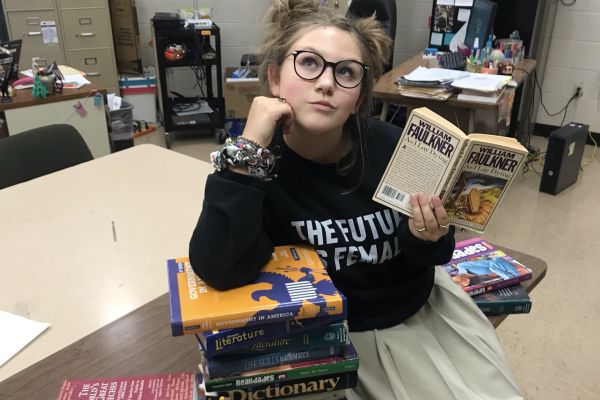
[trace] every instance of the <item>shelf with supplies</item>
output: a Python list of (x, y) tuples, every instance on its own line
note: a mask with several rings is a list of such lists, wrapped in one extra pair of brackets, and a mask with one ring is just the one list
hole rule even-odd
[[(157, 64), (160, 112), (164, 128), (166, 145), (169, 149), (178, 132), (189, 131), (200, 134), (210, 134), (221, 142), (224, 138), (225, 104), (223, 94), (220, 34), (220, 28), (214, 22), (211, 27), (193, 28), (184, 26), (184, 21), (178, 18), (177, 14), (167, 13), (156, 13), (152, 20), (153, 33)], [(167, 71), (171, 70), (176, 73), (181, 68), (188, 68), (192, 70), (196, 78), (197, 93), (183, 95), (168, 88)]]

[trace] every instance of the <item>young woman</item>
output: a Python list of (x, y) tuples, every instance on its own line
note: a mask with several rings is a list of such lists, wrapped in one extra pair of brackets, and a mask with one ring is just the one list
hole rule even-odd
[(401, 133), (398, 127), (365, 118), (370, 110), (373, 85), (389, 55), (390, 40), (373, 18), (354, 21), (319, 10), (318, 0), (276, 0), (269, 14), (270, 25), (262, 54), (261, 77), (270, 96), (254, 99), (242, 137), (229, 142), (213, 159), (218, 172), (208, 177), (202, 212), (190, 243), (190, 258), (195, 272), (211, 286), (223, 290), (251, 282), (270, 257), (275, 244), (309, 243), (317, 249), (335, 284), (348, 300), (348, 321), (353, 342), (360, 356), (359, 387), (346, 393), (349, 399), (514, 399), (521, 398), (491, 325), (470, 299), (437, 265), (449, 261), (454, 247), (453, 228), (448, 226), (448, 217), (438, 197), (415, 194), (410, 198), (415, 218), (408, 218), (371, 200)]

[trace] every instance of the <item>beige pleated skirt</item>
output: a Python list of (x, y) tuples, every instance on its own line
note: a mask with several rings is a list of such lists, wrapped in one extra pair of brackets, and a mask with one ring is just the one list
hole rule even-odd
[(437, 266), (434, 286), (427, 302), (419, 312), (401, 324), (388, 329), (351, 333), (350, 337), (359, 355), (360, 360), (358, 388), (347, 390), (347, 400), (500, 400), (523, 399), (507, 363), (494, 329), (487, 319), (465, 292), (441, 268)]

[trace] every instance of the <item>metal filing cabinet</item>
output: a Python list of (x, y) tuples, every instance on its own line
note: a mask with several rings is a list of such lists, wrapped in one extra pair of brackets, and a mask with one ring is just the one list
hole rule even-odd
[(40, 66), (55, 61), (59, 64), (63, 64), (65, 60), (63, 52), (59, 38), (59, 43), (44, 43), (41, 24), (45, 21), (53, 21), (57, 26), (58, 36), (60, 37), (60, 27), (58, 21), (58, 16), (55, 9), (53, 0), (3, 0), (10, 39), (23, 39), (23, 46), (21, 51), (20, 68), (25, 69), (30, 68), (32, 57), (40, 57)]
[[(66, 64), (83, 71), (97, 84), (107, 89), (108, 93), (118, 93), (118, 80), (109, 11), (108, 0), (3, 0), (10, 39), (23, 39), (21, 62), (22, 69), (28, 68), (33, 56), (42, 57), (41, 63), (56, 61), (59, 64)], [(42, 21), (55, 21), (60, 43), (43, 43), (41, 28)]]

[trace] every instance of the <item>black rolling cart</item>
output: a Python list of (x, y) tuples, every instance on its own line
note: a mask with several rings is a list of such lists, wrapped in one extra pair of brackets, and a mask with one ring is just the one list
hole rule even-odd
[[(185, 131), (201, 134), (210, 134), (220, 142), (224, 141), (225, 136), (224, 129), (225, 110), (223, 90), (220, 36), (220, 29), (216, 24), (206, 27), (185, 27), (185, 21), (178, 18), (177, 14), (167, 13), (156, 13), (152, 19), (158, 74), (160, 112), (165, 133), (166, 146), (170, 149), (172, 141), (176, 139), (176, 133)], [(190, 86), (197, 86), (198, 94), (192, 97), (168, 90), (167, 70), (172, 68), (189, 68), (193, 70), (197, 82), (190, 82)], [(213, 72), (216, 76), (216, 94), (213, 89)]]

